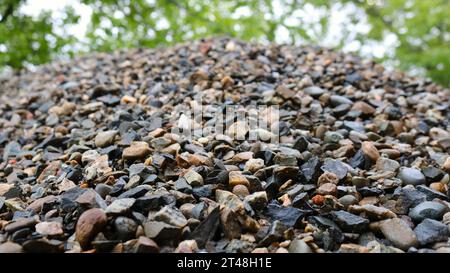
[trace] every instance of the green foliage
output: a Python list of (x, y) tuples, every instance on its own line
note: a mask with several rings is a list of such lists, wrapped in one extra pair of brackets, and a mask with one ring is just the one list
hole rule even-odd
[(450, 67), (450, 1), (446, 0), (388, 0), (381, 6), (369, 6), (359, 3), (365, 10), (373, 27), (369, 35), (374, 38), (379, 38), (383, 36), (383, 31), (387, 31), (395, 34), (398, 38), (400, 42), (400, 46), (396, 50), (396, 57), (400, 62), (400, 68), (407, 70), (417, 67), (422, 68), (426, 70), (426, 75), (438, 82), (445, 85), (450, 85), (450, 79), (449, 75)]
[[(28, 64), (40, 64), (50, 61), (56, 57), (82, 53), (80, 47), (87, 51), (111, 51), (123, 48), (168, 46), (172, 44), (215, 35), (228, 35), (246, 40), (267, 41), (276, 41), (279, 29), (284, 29), (293, 43), (308, 43), (321, 44), (331, 29), (330, 15), (334, 4), (351, 5), (356, 6), (356, 13), (349, 15), (352, 23), (361, 19), (357, 12), (362, 12), (371, 26), (369, 33), (353, 37), (363, 45), (371, 41), (381, 41), (388, 35), (395, 35), (399, 41), (393, 59), (399, 61), (399, 67), (405, 70), (421, 69), (436, 82), (449, 86), (450, 80), (448, 73), (450, 69), (449, 24), (450, 1), (446, 0), (282, 0), (275, 1), (267, 0), (77, 0), (93, 9), (85, 40), (81, 41), (69, 34), (56, 31), (79, 22), (79, 14), (69, 7), (65, 9), (63, 21), (55, 21), (49, 12), (42, 12), (37, 18), (23, 14), (20, 10), (27, 0), (2, 0), (0, 4), (0, 67), (7, 66), (18, 68)], [(311, 23), (298, 16), (298, 10), (315, 7), (325, 11), (316, 22)], [(344, 37), (349, 36), (353, 30), (345, 25), (343, 31)], [(344, 47), (348, 41), (343, 39), (336, 43), (338, 48)], [(298, 24), (287, 23), (293, 16), (298, 20)]]
[[(39, 64), (48, 62), (62, 51), (63, 47), (69, 44), (74, 43), (76, 39), (72, 36), (65, 34), (57, 34), (54, 30), (57, 23), (52, 20), (50, 12), (44, 11), (36, 18), (20, 13), (18, 8), (26, 1), (22, 0), (8, 0), (0, 2), (0, 50), (0, 62), (0, 66), (9, 66), (15, 68), (19, 68), (26, 64)], [(74, 10), (69, 7), (65, 11), (66, 17), (59, 23), (64, 26), (75, 24), (78, 20), (79, 16), (76, 15)]]

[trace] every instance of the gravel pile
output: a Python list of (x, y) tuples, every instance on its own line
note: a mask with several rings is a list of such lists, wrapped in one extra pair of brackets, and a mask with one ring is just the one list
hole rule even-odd
[[(67, 62), (58, 62), (0, 80), (0, 252), (117, 252), (128, 253), (157, 252), (305, 253), (338, 252), (450, 252), (449, 234), (450, 226), (449, 180), (450, 166), (450, 90), (423, 79), (410, 77), (401, 72), (387, 70), (372, 61), (322, 48), (253, 44), (227, 38), (213, 38), (156, 50), (140, 49), (84, 56)], [(255, 115), (266, 123), (256, 126), (223, 114), (231, 106), (251, 121)], [(201, 117), (191, 115), (189, 111), (201, 105)], [(224, 131), (214, 130), (216, 124), (224, 124)], [(188, 135), (175, 132), (190, 129), (192, 133)]]

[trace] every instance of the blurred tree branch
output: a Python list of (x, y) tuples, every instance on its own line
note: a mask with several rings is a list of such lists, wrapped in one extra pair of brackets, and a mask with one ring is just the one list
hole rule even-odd
[(12, 15), (16, 7), (17, 6), (21, 4), (19, 3), (23, 0), (19, 0), (13, 1), (15, 0), (11, 0), (7, 1), (5, 10), (4, 11), (0, 20), (0, 23), (5, 23), (8, 18), (8, 17)]

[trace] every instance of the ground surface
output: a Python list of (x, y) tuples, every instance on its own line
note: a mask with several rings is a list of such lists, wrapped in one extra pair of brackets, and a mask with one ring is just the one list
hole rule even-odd
[[(0, 252), (351, 252), (449, 252), (450, 206), (449, 202), (450, 142), (449, 105), (450, 91), (423, 79), (411, 78), (400, 72), (389, 72), (373, 62), (320, 48), (249, 44), (224, 38), (218, 38), (155, 50), (133, 50), (111, 54), (93, 54), (64, 63), (54, 63), (38, 68), (36, 72), (24, 73), (0, 80)], [(209, 131), (229, 105), (240, 106), (240, 113), (255, 114), (269, 125), (265, 128), (253, 127), (228, 115), (223, 119), (232, 125), (222, 134)], [(203, 135), (197, 130), (191, 136), (174, 134), (173, 129), (191, 127), (206, 131)], [(203, 117), (192, 118), (188, 111), (202, 104)], [(278, 106), (278, 111), (266, 111), (261, 106)]]

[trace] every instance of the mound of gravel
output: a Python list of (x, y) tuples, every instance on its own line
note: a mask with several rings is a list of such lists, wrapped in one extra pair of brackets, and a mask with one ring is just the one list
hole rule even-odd
[[(296, 252), (450, 252), (449, 238), (450, 90), (423, 79), (410, 77), (401, 72), (387, 70), (372, 61), (318, 47), (300, 47), (246, 43), (228, 38), (213, 38), (156, 50), (140, 49), (104, 54), (91, 54), (66, 62), (58, 62), (39, 67), (33, 72), (22, 72), (0, 80), (0, 252)], [(229, 116), (228, 109), (237, 112)]]

